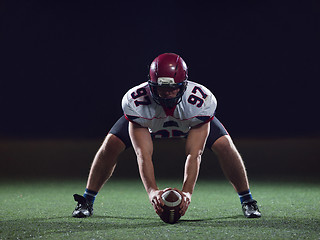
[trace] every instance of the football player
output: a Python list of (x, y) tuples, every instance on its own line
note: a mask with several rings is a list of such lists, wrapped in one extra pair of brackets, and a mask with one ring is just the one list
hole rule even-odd
[(152, 138), (186, 138), (185, 148), (186, 154), (184, 177), (182, 188), (179, 192), (184, 197), (180, 206), (180, 214), (184, 215), (191, 201), (191, 197), (198, 177), (202, 153), (206, 147), (216, 153), (223, 172), (238, 194), (241, 202), (244, 215), (248, 218), (257, 218), (261, 216), (257, 203), (252, 197), (244, 164), (229, 134), (214, 114), (217, 104), (215, 96), (203, 85), (188, 80), (188, 69), (186, 63), (179, 55), (172, 53), (164, 53), (155, 58), (150, 67), (149, 80), (129, 90), (122, 99), (122, 106), (124, 114), (111, 129), (97, 153), (91, 167), (85, 191), (83, 196), (75, 194), (74, 198), (78, 203), (72, 215), (79, 218), (91, 216), (93, 212), (93, 203), (99, 191), (112, 174), (116, 165), (119, 154), (127, 148), (133, 146), (136, 155), (141, 178), (150, 200), (157, 214), (161, 215), (163, 203), (161, 196), (164, 191), (157, 188), (152, 160), (153, 148)]

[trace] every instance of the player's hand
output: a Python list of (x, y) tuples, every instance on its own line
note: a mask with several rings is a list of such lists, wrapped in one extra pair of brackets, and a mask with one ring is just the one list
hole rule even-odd
[(184, 216), (191, 202), (191, 193), (187, 192), (183, 192), (177, 189), (173, 189), (179, 192), (182, 197), (182, 201), (180, 205), (180, 212), (181, 216)]
[(160, 214), (164, 211), (163, 210), (164, 203), (161, 197), (164, 191), (168, 190), (171, 188), (167, 188), (163, 190), (154, 190), (149, 193), (149, 199), (153, 207), (158, 215), (162, 215)]

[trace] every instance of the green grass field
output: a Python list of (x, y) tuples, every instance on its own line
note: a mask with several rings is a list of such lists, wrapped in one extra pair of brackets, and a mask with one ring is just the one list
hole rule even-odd
[[(0, 187), (1, 204), (0, 211), (0, 239), (141, 239), (298, 239), (320, 239), (320, 192), (319, 183), (314, 182), (266, 181), (251, 181), (251, 190), (258, 202), (263, 215), (262, 219), (245, 219), (242, 214), (239, 199), (230, 184), (224, 180), (219, 181), (199, 180), (189, 208), (186, 215), (176, 224), (172, 225), (163, 223), (154, 211), (149, 203), (141, 181), (137, 180), (124, 180), (112, 179), (103, 188), (96, 199), (94, 216), (86, 219), (77, 219), (70, 217), (75, 205), (72, 197), (73, 193), (83, 193), (85, 180), (60, 180), (16, 181), (12, 183), (8, 181), (2, 181)], [(159, 188), (172, 187), (180, 187), (180, 183), (176, 181), (159, 181)]]

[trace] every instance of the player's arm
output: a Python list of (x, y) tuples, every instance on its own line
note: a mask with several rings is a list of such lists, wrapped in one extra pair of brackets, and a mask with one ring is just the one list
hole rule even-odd
[(186, 143), (186, 158), (184, 175), (184, 179), (182, 191), (185, 196), (181, 206), (181, 213), (184, 214), (188, 207), (190, 203), (192, 194), (197, 180), (200, 168), (201, 158), (209, 132), (210, 128), (210, 123), (206, 123), (197, 126), (190, 129)]
[(159, 190), (157, 186), (154, 173), (154, 169), (152, 161), (153, 148), (153, 144), (150, 133), (149, 133), (148, 129), (137, 124), (129, 122), (129, 132), (130, 136), (137, 158), (139, 168), (139, 172), (143, 183), (146, 190), (149, 196), (149, 199), (155, 210), (158, 214), (163, 211), (161, 206), (163, 206), (163, 202), (161, 198), (162, 191)]

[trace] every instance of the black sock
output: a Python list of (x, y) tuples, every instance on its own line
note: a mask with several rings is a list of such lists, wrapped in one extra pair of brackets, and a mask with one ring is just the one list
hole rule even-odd
[(239, 192), (238, 195), (239, 195), (241, 204), (245, 201), (248, 200), (253, 199), (251, 193), (249, 189), (247, 191)]
[(84, 197), (92, 204), (93, 204), (98, 193), (98, 192), (93, 191), (86, 188), (83, 196)]

